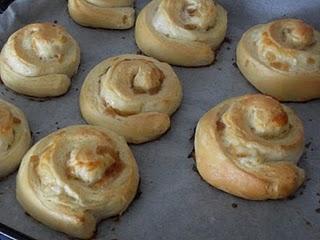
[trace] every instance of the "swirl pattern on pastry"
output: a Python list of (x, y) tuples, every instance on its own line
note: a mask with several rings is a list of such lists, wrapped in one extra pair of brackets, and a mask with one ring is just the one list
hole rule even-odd
[(68, 89), (71, 83), (70, 79), (77, 71), (80, 60), (80, 50), (78, 44), (61, 26), (50, 23), (38, 23), (25, 26), (10, 36), (3, 48), (0, 57), (0, 73), (4, 84), (16, 92), (31, 96), (40, 97), (56, 96), (64, 94)]
[(215, 58), (215, 51), (219, 46), (225, 37), (227, 26), (227, 14), (223, 7), (210, 0), (153, 0), (142, 10), (137, 19), (135, 34), (137, 45), (144, 53), (165, 62), (172, 64), (184, 66), (201, 66), (211, 64)]
[(167, 63), (162, 63), (152, 58), (139, 55), (123, 55), (111, 58), (105, 60), (96, 66), (88, 75), (82, 87), (80, 97), (80, 108), (83, 116), (88, 123), (108, 127), (126, 138), (129, 143), (141, 143), (155, 139), (167, 131), (170, 126), (170, 117), (177, 109), (180, 105), (182, 97), (182, 89), (178, 78), (171, 67)]
[(138, 167), (133, 155), (124, 138), (105, 128), (85, 125), (78, 125), (59, 130), (44, 138), (32, 147), (23, 158), (17, 177), (17, 199), (26, 211), (33, 217), (47, 226), (77, 238), (90, 238), (94, 233), (97, 222), (108, 217), (122, 214), (133, 200), (137, 190), (139, 179)]
[(301, 20), (295, 19), (283, 19), (264, 24), (258, 25), (253, 27), (243, 34), (237, 48), (237, 63), (241, 72), (259, 91), (272, 96), (283, 101), (305, 101), (320, 97), (320, 33), (311, 26)]
[(68, 6), (69, 12), (73, 20), (79, 24), (83, 26), (100, 28), (113, 29), (127, 29), (131, 28), (134, 24), (135, 18), (135, 11), (133, 7), (134, 0), (68, 0)]
[(251, 200), (260, 200), (286, 198), (295, 192), (304, 180), (304, 171), (296, 165), (303, 152), (304, 144), (304, 132), (302, 122), (291, 109), (281, 104), (273, 98), (262, 95), (247, 95), (242, 97), (232, 98), (219, 104), (204, 115), (200, 120), (197, 126), (195, 140), (195, 150), (197, 167), (201, 176), (210, 184), (219, 189), (234, 195)]
[(31, 137), (28, 123), (24, 114), (20, 109), (13, 105), (5, 101), (0, 99), (0, 178), (4, 177), (11, 173), (17, 168), (23, 156), (30, 146), (31, 142)]

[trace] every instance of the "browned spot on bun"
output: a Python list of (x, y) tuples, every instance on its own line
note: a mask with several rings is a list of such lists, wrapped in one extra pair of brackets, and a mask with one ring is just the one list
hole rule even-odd
[(218, 120), (216, 123), (217, 129), (219, 131), (226, 129), (224, 128), (226, 127), (224, 123)]
[(315, 62), (315, 59), (309, 57), (307, 60), (307, 63), (310, 64), (315, 64), (316, 60)]
[(15, 117), (13, 117), (13, 122), (16, 124), (20, 124), (21, 122), (21, 120), (19, 118)]
[(288, 115), (284, 112), (282, 113), (281, 113), (275, 116), (272, 120), (272, 121), (277, 123), (278, 125), (283, 126), (287, 124), (288, 122)]
[(289, 69), (289, 65), (287, 63), (277, 62), (271, 62), (270, 65), (274, 68), (284, 71), (288, 71)]

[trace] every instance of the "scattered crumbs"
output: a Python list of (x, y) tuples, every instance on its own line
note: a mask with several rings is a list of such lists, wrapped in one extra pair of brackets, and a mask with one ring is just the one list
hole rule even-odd
[(228, 37), (225, 37), (224, 42), (228, 44), (231, 44), (232, 40)]
[(56, 20), (52, 21), (56, 24), (59, 22)]
[(236, 62), (234, 62), (232, 63), (233, 67), (234, 67), (238, 69), (238, 64), (237, 66)]
[(238, 204), (234, 203), (232, 203), (232, 208), (237, 208), (238, 206)]
[(310, 140), (309, 142), (305, 144), (305, 148), (309, 149), (310, 145), (311, 147), (312, 142)]
[(320, 213), (320, 208), (315, 209), (316, 212), (319, 213)]
[(192, 150), (189, 154), (188, 156), (189, 160), (191, 157), (194, 161), (195, 159), (195, 151), (194, 146)]

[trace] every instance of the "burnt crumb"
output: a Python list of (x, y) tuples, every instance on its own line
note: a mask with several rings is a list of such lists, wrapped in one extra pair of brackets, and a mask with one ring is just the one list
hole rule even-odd
[(59, 128), (61, 127), (56, 127), (57, 130), (61, 129)]
[(232, 63), (233, 67), (236, 67), (234, 68), (238, 69), (238, 64), (237, 66), (236, 62), (234, 62)]
[[(39, 102), (45, 102), (46, 100), (47, 99), (41, 98), (37, 98), (30, 97), (26, 98), (30, 101)], [(49, 97), (47, 100), (50, 100)]]
[(141, 49), (137, 50), (136, 54), (138, 55), (142, 55), (143, 54), (141, 50), (139, 50)]
[(310, 122), (314, 121), (312, 119), (308, 119), (309, 123)]
[(231, 59), (234, 63), (235, 59), (234, 58)]
[(123, 36), (120, 38), (124, 40), (127, 38)]
[(78, 92), (80, 90), (77, 88), (75, 88), (75, 91)]
[(11, 101), (15, 101), (15, 99), (14, 98), (10, 98)]
[(113, 227), (112, 226), (111, 231), (115, 231), (115, 227)]
[(60, 122), (55, 122), (56, 125), (60, 124), (58, 123)]
[(311, 226), (312, 226), (311, 222), (305, 219), (304, 218), (306, 225)]
[(229, 37), (225, 37), (224, 42), (224, 43), (231, 44), (232, 42), (232, 41)]
[(304, 193), (302, 190), (299, 194), (299, 195), (303, 195)]
[(309, 142), (305, 144), (305, 148), (308, 149), (309, 149), (310, 145), (311, 147), (312, 142), (309, 141)]
[(195, 126), (192, 133), (191, 137), (188, 139), (193, 142), (193, 141), (195, 137), (196, 130), (196, 126)]
[(192, 150), (189, 154), (188, 156), (189, 160), (191, 158), (195, 161), (196, 160), (195, 155), (195, 151), (194, 146)]
[(112, 218), (114, 222), (118, 222), (116, 223), (120, 222), (120, 220), (121, 216), (119, 215), (116, 216)]
[(320, 193), (316, 193), (317, 196), (320, 196)]
[(320, 208), (316, 208), (318, 209), (315, 209), (316, 213), (320, 213)]
[(38, 131), (34, 133), (36, 134), (37, 135), (38, 135), (42, 132)]
[(53, 21), (55, 25), (56, 24), (59, 22), (56, 20)]
[(25, 212), (24, 213), (27, 217), (31, 217), (29, 213)]
[(134, 201), (138, 200), (141, 196), (142, 195), (142, 191), (140, 189), (140, 181), (139, 184), (138, 189), (133, 201)]
[(223, 69), (219, 67), (218, 70), (219, 71), (221, 71)]
[(294, 195), (292, 195), (288, 197), (287, 200), (292, 200), (296, 198), (296, 196)]
[(193, 171), (199, 174), (196, 164), (193, 164), (192, 169)]
[(308, 182), (311, 181), (311, 178), (308, 178), (304, 181)]
[(238, 204), (234, 203), (232, 203), (232, 208), (237, 208), (238, 206)]
[(231, 48), (229, 46), (225, 49), (230, 50)]

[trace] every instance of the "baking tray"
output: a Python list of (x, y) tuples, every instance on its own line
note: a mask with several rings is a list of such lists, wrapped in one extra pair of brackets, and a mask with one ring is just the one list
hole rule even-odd
[[(114, 218), (103, 221), (99, 226), (95, 239), (107, 240), (114, 239), (122, 240), (161, 239), (262, 239), (320, 239), (320, 214), (316, 210), (320, 208), (320, 164), (319, 160), (320, 150), (320, 100), (303, 103), (289, 103), (303, 120), (305, 126), (306, 148), (300, 164), (306, 171), (308, 179), (303, 187), (289, 200), (256, 202), (239, 199), (216, 189), (203, 182), (194, 170), (194, 160), (188, 157), (193, 147), (192, 136), (194, 128), (199, 118), (212, 107), (227, 98), (257, 91), (241, 76), (235, 65), (235, 47), (242, 33), (252, 25), (283, 17), (299, 17), (320, 29), (320, 0), (295, 1), (291, 0), (249, 0), (243, 1), (223, 0), (219, 1), (229, 12), (229, 25), (227, 37), (218, 54), (217, 60), (213, 66), (198, 68), (190, 68), (174, 67), (184, 87), (184, 99), (178, 112), (173, 116), (172, 127), (169, 132), (158, 140), (146, 144), (131, 146), (140, 168), (141, 180), (141, 195), (121, 218)], [(22, 108), (28, 117), (35, 141), (60, 128), (74, 124), (85, 123), (80, 115), (78, 103), (79, 90), (84, 79), (92, 67), (107, 57), (127, 53), (134, 53), (138, 51), (134, 39), (134, 31), (113, 31), (85, 28), (73, 23), (67, 12), (67, 2), (63, 0), (16, 0), (0, 17), (0, 43), (1, 47), (11, 33), (28, 23), (47, 21), (55, 21), (64, 26), (78, 40), (82, 52), (79, 73), (74, 77), (70, 91), (64, 96), (45, 101), (18, 95), (0, 85), (0, 96)], [(37, 222), (26, 214), (15, 199), (15, 182), (16, 172), (0, 182), (0, 222), (20, 232), (40, 240), (53, 239), (58, 240), (67, 239), (66, 235), (56, 232)], [(141, 9), (148, 1), (137, 0), (137, 10)]]

